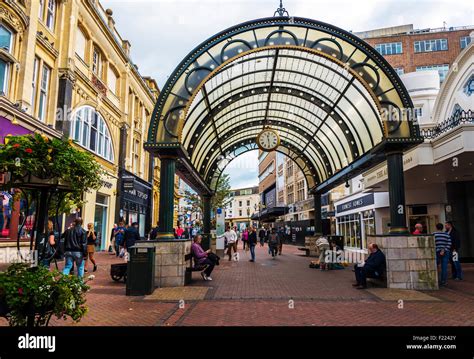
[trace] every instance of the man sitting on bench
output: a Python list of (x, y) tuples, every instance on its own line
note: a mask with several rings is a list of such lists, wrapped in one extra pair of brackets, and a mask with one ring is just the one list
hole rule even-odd
[(378, 248), (377, 244), (372, 243), (368, 245), (369, 255), (365, 262), (356, 264), (354, 268), (355, 271), (356, 283), (352, 285), (358, 289), (363, 289), (367, 288), (367, 278), (381, 278), (384, 272), (386, 264), (385, 254)]
[(212, 278), (210, 276), (215, 266), (215, 262), (208, 258), (208, 256), (211, 250), (204, 251), (201, 246), (202, 236), (200, 235), (196, 235), (193, 240), (191, 248), (192, 253), (194, 257), (195, 261), (194, 261), (196, 266), (208, 266), (200, 273), (204, 280), (208, 281), (212, 281)]

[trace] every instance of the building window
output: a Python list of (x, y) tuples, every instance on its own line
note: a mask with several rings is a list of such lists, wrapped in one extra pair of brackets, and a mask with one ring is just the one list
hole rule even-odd
[(242, 215), (242, 210), (239, 210), (239, 217), (242, 217), (243, 213)]
[(113, 94), (117, 95), (117, 85), (118, 77), (112, 67), (110, 65), (108, 69), (107, 80), (109, 89), (110, 89)]
[(39, 106), (38, 119), (44, 122), (47, 114), (47, 108), (48, 94), (49, 88), (50, 74), (51, 70), (47, 65), (43, 64), (42, 69), (41, 77), (40, 79), (40, 83)]
[(444, 51), (448, 50), (448, 44), (447, 39), (432, 39), (434, 40), (415, 41), (414, 43), (414, 47), (415, 53), (425, 52)]
[(389, 43), (377, 44), (375, 45), (375, 49), (382, 55), (391, 55), (400, 54), (403, 52), (402, 43), (400, 42), (396, 42), (394, 43)]
[(466, 83), (464, 87), (464, 92), (467, 96), (471, 96), (474, 92), (474, 75), (471, 75), (471, 76)]
[(366, 249), (367, 247), (367, 236), (370, 235), (375, 235), (375, 214), (374, 210), (367, 210), (362, 213), (363, 232), (362, 239), (362, 248)]
[(112, 144), (109, 130), (105, 121), (99, 113), (89, 106), (85, 106), (76, 110), (74, 120), (71, 125), (71, 137), (82, 146), (102, 157), (112, 162), (114, 157), (113, 154)]
[(423, 114), (422, 107), (415, 107), (414, 110), (415, 114), (417, 118), (421, 118)]
[(140, 166), (140, 152), (139, 154), (140, 148), (140, 141), (136, 139), (134, 140), (133, 151), (133, 172), (136, 174), (138, 174)]
[(293, 171), (294, 167), (293, 162), (294, 161), (288, 160), (286, 166), (286, 177), (290, 177), (293, 176)]
[(437, 70), (439, 74), (440, 78), (440, 81), (443, 82), (449, 70), (449, 66), (448, 64), (445, 64), (441, 65), (421, 66), (416, 67), (416, 71), (422, 71), (433, 70)]
[(49, 29), (53, 30), (54, 28), (55, 19), (56, 9), (56, 1), (54, 0), (49, 0), (48, 5), (46, 17), (46, 24)]
[(287, 204), (291, 204), (295, 202), (294, 199), (294, 185), (292, 184), (287, 186)]
[(394, 68), (394, 69), (399, 76), (404, 74), (404, 68), (402, 67), (396, 67), (398, 68)]
[(93, 52), (92, 65), (92, 70), (101, 80), (102, 78), (102, 56), (100, 50), (95, 47), (94, 48)]
[(247, 206), (250, 206), (250, 200), (247, 200)]
[(242, 207), (242, 201), (239, 201), (239, 207)]
[(85, 35), (81, 29), (77, 27), (76, 36), (76, 50), (75, 48), (76, 54), (83, 60), (87, 59), (86, 58), (86, 49), (87, 39)]
[(38, 15), (39, 19), (43, 20), (44, 10), (44, 4), (45, 0), (39, 0), (39, 11)]
[(469, 36), (464, 36), (466, 37), (461, 37), (460, 40), (460, 45), (461, 49), (464, 49), (465, 48), (469, 45), (471, 41), (471, 37)]
[(268, 165), (262, 173), (262, 174), (259, 175), (259, 182), (263, 181), (263, 180), (274, 172), (274, 160), (272, 163)]
[(38, 73), (39, 66), (40, 62), (39, 58), (35, 57), (34, 62), (33, 70), (32, 87), (31, 109), (31, 110), (34, 115), (35, 110), (36, 98), (37, 91)]
[[(0, 58), (0, 94), (6, 94), (8, 86), (8, 77), (10, 65), (9, 62), (4, 60), (5, 59)], [(13, 38), (12, 32), (4, 26), (0, 25), (0, 48), (4, 51), (10, 53), (12, 48), (12, 44)]]
[(297, 182), (297, 200), (298, 202), (303, 200), (305, 199), (305, 195), (304, 180), (301, 180)]

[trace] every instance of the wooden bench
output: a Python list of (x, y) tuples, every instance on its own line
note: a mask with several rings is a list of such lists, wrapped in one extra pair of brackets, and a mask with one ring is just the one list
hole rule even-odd
[(195, 262), (194, 254), (190, 253), (185, 255), (185, 261), (188, 262), (189, 260), (189, 266), (186, 267), (185, 282), (187, 284), (191, 283), (192, 277), (192, 272), (201, 271), (202, 271), (208, 266), (206, 265), (197, 265)]

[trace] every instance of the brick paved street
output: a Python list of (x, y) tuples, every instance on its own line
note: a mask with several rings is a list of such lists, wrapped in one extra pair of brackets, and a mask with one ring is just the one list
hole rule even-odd
[[(249, 254), (241, 251), (241, 262), (229, 262), (225, 258), (212, 274), (213, 282), (204, 282), (197, 271), (193, 273), (193, 283), (187, 289), (187, 299), (195, 291), (202, 300), (186, 300), (183, 309), (179, 305), (175, 291), (157, 292), (148, 297), (125, 297), (125, 284), (112, 282), (109, 275), (110, 265), (121, 260), (103, 252), (97, 255), (99, 267), (88, 294), (89, 313), (78, 325), (90, 326), (99, 325), (115, 326), (124, 325), (177, 325), (181, 326), (204, 325), (220, 326), (233, 325), (302, 325), (315, 326), (338, 325), (366, 325), (439, 326), (443, 325), (474, 326), (474, 266), (465, 264), (465, 280), (461, 282), (449, 281), (449, 287), (435, 292), (425, 292), (429, 297), (421, 298), (416, 292), (398, 299), (404, 299), (404, 308), (399, 310), (397, 300), (385, 301), (375, 294), (377, 290), (357, 290), (352, 288), (353, 276), (351, 269), (322, 272), (308, 267), (310, 259), (302, 256), (296, 247), (285, 246), (283, 255), (274, 260), (267, 254), (267, 248), (257, 248), (257, 263), (248, 262)], [(72, 321), (52, 320), (52, 325), (72, 325)], [(168, 292), (173, 293), (173, 300), (165, 299)], [(2, 319), (2, 326), (7, 323)]]

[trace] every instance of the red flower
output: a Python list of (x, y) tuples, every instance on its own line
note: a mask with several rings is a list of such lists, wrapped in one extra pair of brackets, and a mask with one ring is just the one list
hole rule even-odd
[(19, 148), (21, 145), (17, 143), (13, 145), (13, 148)]
[(19, 295), (22, 296), (23, 294), (23, 288), (19, 288), (18, 291)]
[(30, 154), (34, 151), (30, 148), (26, 148), (28, 149), (25, 149), (25, 152)]

